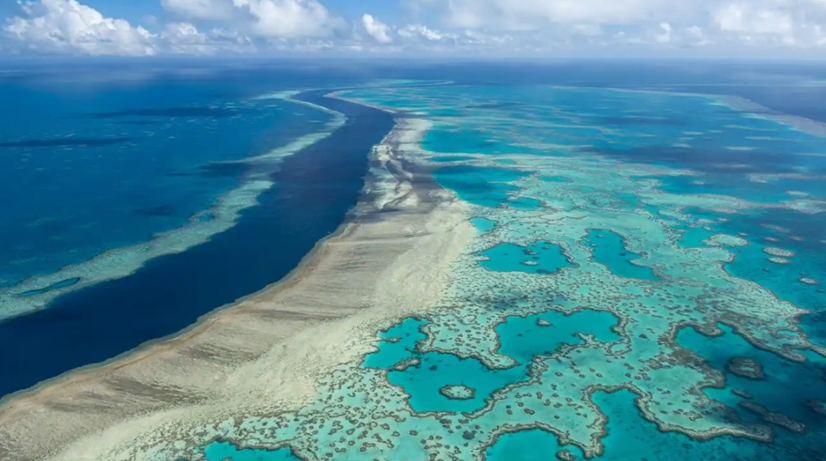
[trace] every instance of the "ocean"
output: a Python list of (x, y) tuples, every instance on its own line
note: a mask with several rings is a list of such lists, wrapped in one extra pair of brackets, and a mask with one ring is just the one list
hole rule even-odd
[[(437, 182), (473, 206), (473, 219), (483, 220), (477, 264), (488, 273), (468, 268), (457, 275), (457, 297), (471, 304), (462, 315), (435, 314), (425, 321), (412, 319), (379, 336), (413, 341), (400, 355), (398, 342), (369, 356), (364, 367), (388, 370), (388, 381), (404, 390), (413, 413), (462, 414), (484, 435), (492, 427), (495, 442), (483, 446), (486, 460), (538, 460), (559, 457), (606, 459), (819, 459), (824, 455), (822, 411), (816, 409), (826, 396), (824, 345), (824, 281), (826, 130), (754, 102), (759, 92), (708, 94), (708, 87), (627, 85), (477, 85), (353, 90), (346, 97), (423, 116), (433, 124), (423, 139)], [(469, 331), (496, 329), (495, 351), (467, 341)], [(750, 441), (742, 427), (769, 424), (772, 443)], [(611, 353), (621, 343), (604, 333), (619, 328), (629, 340), (627, 352)], [(580, 403), (583, 395), (607, 418), (602, 420)], [(544, 275), (546, 280), (508, 275), (517, 273)], [(477, 309), (491, 316), (470, 321)], [(586, 334), (594, 344), (576, 348)], [(445, 395), (458, 386), (465, 397)], [(551, 338), (564, 339), (565, 346), (547, 343)], [(676, 356), (696, 353), (697, 362)], [(533, 309), (551, 309), (537, 319)], [(742, 437), (724, 437), (731, 430)]]
[[(3, 308), (17, 314), (0, 322), (1, 395), (13, 393), (76, 368), (106, 361), (149, 341), (179, 332), (213, 310), (272, 284), (290, 272), (320, 239), (335, 231), (359, 197), (370, 151), (392, 128), (392, 119), (379, 111), (322, 97), (324, 92), (304, 92), (296, 99), (344, 113), (348, 120), (330, 130), (331, 113), (283, 99), (259, 98), (277, 91), (300, 90), (306, 79), (295, 73), (275, 71), (269, 76), (280, 84), (267, 86), (232, 75), (197, 79), (157, 75), (146, 81), (64, 82), (65, 75), (39, 76), (42, 80), (12, 79), (0, 86), (0, 93), (17, 103), (1, 108), (0, 156), (7, 178), (0, 185), (3, 207)], [(96, 265), (93, 258), (124, 247), (136, 249), (114, 259), (131, 274), (106, 281), (111, 263)], [(59, 280), (39, 291), (19, 288), (41, 275)], [(245, 192), (234, 198), (237, 215), (223, 211), (221, 200), (239, 190)], [(318, 86), (352, 83), (352, 77), (334, 77), (316, 82)], [(259, 181), (262, 174), (271, 185), (261, 190), (243, 191), (244, 185)], [(281, 158), (257, 159), (286, 146), (298, 147)], [(34, 304), (53, 290), (65, 291), (42, 307)], [(155, 246), (157, 258), (143, 259), (144, 246)], [(210, 225), (219, 219), (231, 221), (221, 226)], [(319, 140), (305, 147), (305, 138)], [(74, 290), (88, 278), (91, 284)], [(173, 239), (157, 239), (164, 232)]]
[[(95, 364), (190, 326), (201, 316), (276, 281), (290, 271), (315, 244), (345, 222), (363, 187), (369, 153), (394, 127), (392, 115), (369, 106), (380, 106), (431, 124), (418, 146), (399, 146), (411, 168), (432, 173), (434, 181), (459, 202), (477, 234), (450, 267), (450, 283), (436, 308), (376, 332), (375, 349), (356, 363), (343, 363), (317, 382), (317, 391), (299, 411), (207, 421), (153, 447), (134, 448), (146, 460), (364, 459), (611, 460), (669, 459), (818, 461), (826, 457), (826, 320), (824, 259), (826, 240), (826, 131), (822, 127), (825, 67), (760, 64), (580, 62), (532, 64), (370, 65), (368, 75), (325, 76), (289, 101), (280, 92), (306, 85), (264, 87), (256, 76), (253, 93), (225, 105), (201, 102), (198, 110), (101, 108), (88, 112), (104, 119), (184, 118), (207, 112), (212, 124), (254, 119), (272, 103), (303, 130), (226, 159), (218, 153), (174, 170), (191, 181), (207, 172), (216, 188), (154, 233), (220, 219), (210, 214), (216, 199), (246, 183), (263, 185), (256, 202), (240, 210), (235, 224), (190, 247), (148, 260), (131, 274), (74, 289), (83, 281), (57, 277), (52, 285), (16, 294), (25, 299), (66, 291), (42, 308), (0, 322), (0, 369), (10, 370), (0, 393), (13, 392), (81, 366)], [(127, 131), (92, 137), (17, 136), (1, 143), (16, 159), (56, 149), (120, 149), (140, 135)], [(82, 262), (106, 249), (128, 247), (144, 239), (106, 241), (102, 231)], [(38, 271), (11, 268), (7, 290), (13, 291)], [(43, 246), (40, 263), (28, 266), (49, 274), (48, 261), (68, 256)], [(326, 92), (343, 88), (347, 102), (322, 97)], [(24, 242), (35, 234), (17, 230), (9, 239)], [(290, 144), (302, 147), (275, 155), (267, 153)], [(422, 80), (425, 86), (373, 79)], [(112, 168), (119, 184), (132, 175)], [(128, 216), (145, 225), (145, 213)], [(83, 158), (93, 167), (100, 153)], [(313, 135), (313, 144), (295, 141)]]

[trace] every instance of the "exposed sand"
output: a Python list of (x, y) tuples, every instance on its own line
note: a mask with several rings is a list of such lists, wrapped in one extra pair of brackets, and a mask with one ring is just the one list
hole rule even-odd
[(453, 194), (436, 187), (429, 174), (403, 170), (402, 158), (420, 155), (419, 143), (428, 123), (413, 119), (400, 119), (392, 134), (373, 152), (373, 171), (354, 217), (335, 235), (322, 242), (285, 280), (211, 315), (180, 336), (145, 347), (105, 365), (75, 372), (30, 392), (7, 399), (0, 409), (0, 461), (58, 460), (107, 460), (106, 451), (134, 443), (146, 429), (166, 425), (189, 425), (241, 415), (270, 414), (279, 411), (294, 410), (314, 394), (316, 377), (326, 374), (339, 364), (358, 359), (374, 347), (376, 332), (408, 316), (421, 313), (437, 305), (450, 280), (450, 266), (477, 232), (468, 221), (464, 205), (454, 201)]

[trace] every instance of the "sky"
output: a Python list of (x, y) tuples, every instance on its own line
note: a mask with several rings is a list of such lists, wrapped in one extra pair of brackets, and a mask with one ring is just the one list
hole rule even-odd
[(339, 53), (369, 56), (453, 56), (470, 58), (492, 56), (636, 56), (797, 57), (815, 59), (826, 57), (826, 0), (19, 0), (0, 0), (0, 55), (80, 55), (105, 56), (323, 54)]

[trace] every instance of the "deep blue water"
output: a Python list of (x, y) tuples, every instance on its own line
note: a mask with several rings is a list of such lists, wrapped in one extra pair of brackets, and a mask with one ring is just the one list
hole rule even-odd
[(264, 153), (307, 134), (321, 130), (331, 115), (308, 106), (277, 100), (257, 100), (237, 95), (215, 95), (216, 91), (231, 85), (224, 81), (183, 81), (159, 79), (146, 83), (112, 84), (105, 87), (0, 81), (0, 171), (4, 172), (0, 186), (3, 224), (0, 228), (0, 289), (31, 276), (52, 273), (67, 265), (83, 262), (107, 250), (149, 241), (153, 234), (184, 226), (195, 213), (211, 208), (217, 196), (238, 185), (243, 169), (217, 171), (210, 162), (237, 160)]
[(392, 118), (378, 110), (322, 97), (323, 92), (308, 92), (302, 98), (347, 114), (349, 121), (330, 137), (284, 160), (279, 171), (271, 176), (277, 184), (260, 198), (260, 205), (246, 210), (237, 226), (183, 253), (156, 258), (131, 276), (98, 284), (60, 297), (47, 309), (0, 323), (0, 396), (20, 390), (74, 368), (104, 361), (138, 346), (143, 342), (172, 334), (190, 325), (200, 316), (258, 290), (286, 275), (314, 245), (317, 241), (335, 230), (358, 199), (372, 146), (380, 142), (393, 126)]
[[(49, 310), (0, 324), (0, 396), (75, 367), (104, 360), (153, 338), (180, 331), (200, 315), (274, 281), (295, 265), (317, 240), (336, 227), (357, 196), (369, 148), (388, 131), (387, 118), (364, 108), (346, 107), (356, 119), (336, 136), (287, 160), (275, 177), (280, 183), (262, 198), (262, 206), (246, 210), (239, 226), (183, 254), (159, 258), (132, 276), (61, 297)], [(826, 79), (823, 66), (719, 65), (692, 63), (657, 65), (595, 63), (531, 66), (522, 63), (491, 66), (469, 64), (415, 68), (383, 66), (373, 68), (384, 77), (455, 79), (463, 82), (556, 83), (738, 94), (785, 112), (826, 121), (826, 87), (796, 87), (799, 77)], [(716, 232), (736, 233), (747, 229), (751, 246), (734, 250), (738, 257), (726, 267), (732, 274), (757, 281), (783, 298), (819, 312), (803, 318), (804, 327), (820, 344), (826, 344), (823, 288), (798, 283), (801, 274), (816, 274), (824, 268), (823, 233), (826, 226), (823, 216), (773, 210), (734, 217), (712, 226), (715, 232), (692, 228), (681, 242), (687, 246), (702, 246), (701, 241)], [(2, 132), (0, 159), (6, 171), (16, 171), (21, 158), (10, 155), (33, 149), (56, 149), (45, 165), (72, 165), (66, 152), (116, 152), (152, 141), (143, 139), (148, 132), (163, 130), (169, 119), (189, 118), (202, 125), (191, 133), (209, 133), (202, 120), (210, 119), (223, 134), (237, 120), (251, 120), (260, 115), (255, 108), (192, 103), (180, 89), (161, 94), (171, 105), (163, 111), (110, 109), (70, 98), (65, 104), (83, 108), (84, 117), (60, 122), (79, 126), (73, 138), (56, 139), (51, 135), (19, 137), (17, 129)], [(816, 440), (793, 441), (782, 429), (770, 454), (765, 445), (735, 438), (719, 438), (702, 444), (677, 433), (663, 433), (641, 417), (629, 392), (595, 395), (594, 400), (609, 417), (607, 443), (611, 448), (601, 459), (770, 459), (783, 452), (808, 460), (824, 459)], [(599, 153), (637, 162), (692, 168), (706, 174), (701, 185), (684, 178), (662, 177), (664, 190), (680, 193), (717, 193), (768, 202), (798, 185), (778, 181), (761, 187), (743, 181), (742, 172), (793, 172), (797, 166), (786, 155), (768, 150), (755, 152), (711, 151), (698, 144), (697, 150), (655, 145), (620, 152), (603, 145)], [(682, 332), (681, 342), (720, 368), (733, 354), (758, 357), (771, 373), (767, 382), (729, 382), (746, 388), (771, 403), (818, 395), (813, 387), (820, 364), (791, 364), (753, 349), (729, 331), (722, 337), (709, 339), (689, 332)], [(121, 225), (112, 242), (134, 243), (157, 229), (178, 226), (194, 211), (203, 209), (218, 191), (236, 184), (238, 172), (205, 169), (197, 175), (202, 182), (183, 207), (146, 199), (146, 205), (112, 214), (148, 227), (133, 229), (121, 219), (101, 223), (101, 227)], [(77, 239), (65, 245), (60, 238), (50, 243), (58, 260), (41, 270), (41, 261), (27, 261), (25, 246), (0, 250), (19, 253), (14, 267), (4, 263), (0, 277), (15, 280), (14, 272), (39, 271), (85, 256), (81, 252), (69, 253), (87, 244), (90, 255), (100, 249), (99, 234), (58, 226), (34, 212), (31, 229), (15, 222), (3, 231), (42, 233), (39, 242), (60, 235)], [(533, 430), (503, 437), (487, 454), (490, 461), (552, 459), (558, 445), (555, 437)], [(502, 206), (515, 188), (486, 181), (492, 175), (445, 168), (442, 176), (468, 200), (487, 206)], [(167, 181), (190, 181), (185, 172), (215, 159), (209, 156), (211, 146), (250, 144), (233, 155), (248, 156), (271, 147), (275, 139), (241, 136), (237, 139), (204, 136), (204, 158), (184, 157), (194, 162), (169, 166)], [(558, 341), (576, 342), (570, 336), (530, 332), (531, 325), (510, 324), (514, 346), (508, 355), (529, 357), (552, 350)], [(419, 366), (395, 378), (423, 396), (417, 404), (446, 408), (432, 388), (415, 383), (454, 363), (450, 357), (430, 356), (437, 370)], [(381, 344), (381, 360), (372, 366), (386, 368), (415, 354), (415, 344), (422, 336), (415, 321), (402, 327), (403, 341)], [(26, 180), (25, 187), (44, 187), (42, 197), (83, 198), (84, 194), (62, 187), (49, 191), (69, 174), (58, 170), (39, 171), (36, 167), (13, 180)], [(195, 97), (226, 102), (262, 92), (271, 82), (256, 81), (252, 92), (247, 81), (242, 85), (216, 84)], [(474, 143), (480, 152), (495, 153), (502, 149), (501, 141), (475, 133), (434, 132), (425, 142)], [(604, 118), (601, 123), (616, 126), (639, 124), (657, 132), (682, 131), (680, 115), (673, 118)], [(650, 269), (633, 267), (628, 261), (637, 258), (618, 241), (603, 246), (607, 266), (635, 270), (637, 278), (651, 278)], [(211, 457), (241, 459), (289, 459), (286, 451), (262, 453), (215, 443)], [(776, 245), (799, 253), (790, 266), (770, 265), (761, 250), (767, 237), (782, 240)], [(454, 376), (472, 381), (488, 372), (481, 364), (468, 362)], [(770, 86), (739, 86), (737, 74), (766, 75)], [(722, 167), (714, 161), (725, 155), (749, 166), (746, 170)], [(811, 173), (823, 177), (824, 160), (805, 159)], [(297, 124), (297, 131), (271, 132), (278, 142), (299, 133), (304, 124)], [(810, 183), (805, 190), (823, 198), (822, 184)], [(705, 391), (718, 398), (732, 399), (727, 389)], [(103, 211), (107, 197), (86, 196)], [(139, 182), (124, 190), (160, 190)], [(318, 77), (301, 84), (322, 86), (330, 82)], [(6, 129), (17, 123), (14, 116), (0, 120)], [(139, 157), (122, 164), (125, 169), (147, 160)], [(791, 234), (760, 226), (771, 225), (793, 229)], [(696, 217), (720, 217), (695, 210), (688, 210)], [(490, 222), (477, 221), (481, 230), (490, 229)], [(116, 160), (96, 157), (102, 166)], [(604, 324), (571, 327), (579, 331)], [(29, 211), (14, 201), (22, 216)], [(538, 446), (549, 450), (537, 458)], [(82, 131), (86, 126), (103, 130)], [(182, 150), (193, 145), (181, 142)]]

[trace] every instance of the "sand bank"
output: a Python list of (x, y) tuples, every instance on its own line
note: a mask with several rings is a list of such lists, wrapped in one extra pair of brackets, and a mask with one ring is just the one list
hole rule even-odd
[(135, 444), (146, 430), (163, 426), (191, 426), (208, 421), (297, 409), (314, 394), (316, 380), (340, 364), (358, 359), (374, 346), (376, 331), (437, 304), (450, 281), (450, 267), (475, 234), (462, 203), (454, 201), (452, 194), (437, 187), (428, 173), (405, 170), (406, 160), (421, 155), (420, 140), (429, 125), (419, 119), (398, 119), (396, 128), (373, 153), (371, 171), (361, 201), (349, 220), (336, 234), (320, 243), (286, 279), (234, 305), (216, 312), (176, 338), (159, 342), (102, 366), (82, 370), (27, 393), (14, 396), (0, 407), (0, 458), (6, 461), (53, 460), (108, 460), (107, 451)]

